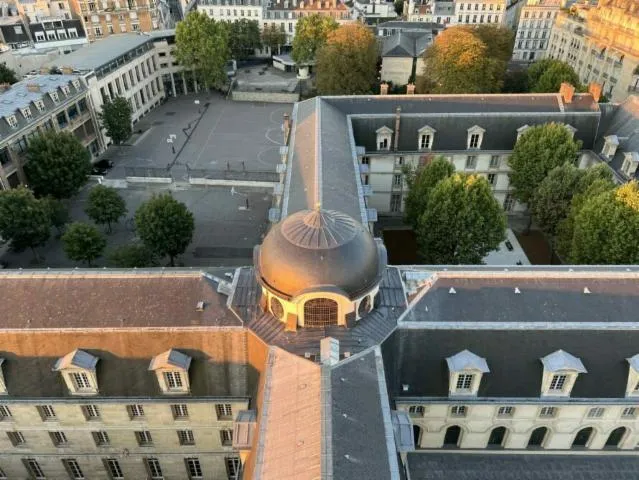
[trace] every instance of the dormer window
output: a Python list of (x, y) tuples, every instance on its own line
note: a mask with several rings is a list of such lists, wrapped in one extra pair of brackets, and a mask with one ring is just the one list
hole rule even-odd
[(579, 373), (588, 373), (580, 359), (562, 350), (558, 350), (540, 359), (544, 368), (541, 390), (541, 396), (570, 396), (572, 389)]
[(149, 370), (155, 372), (157, 376), (159, 386), (162, 392), (166, 394), (188, 394), (190, 391), (188, 372), (191, 361), (191, 357), (175, 349), (171, 349), (156, 356), (152, 360), (149, 366)]
[(72, 395), (93, 395), (98, 393), (98, 386), (96, 372), (96, 366), (99, 358), (88, 353), (82, 350), (77, 349), (61, 358), (55, 364), (53, 370), (60, 372), (69, 390)]
[(56, 92), (50, 92), (49, 94), (51, 98), (54, 103), (58, 103), (59, 101), (58, 93)]
[(9, 115), (5, 117), (5, 118), (8, 124), (11, 128), (17, 128), (18, 124), (15, 115)]
[[(7, 395), (8, 393), (5, 380), (4, 378), (3, 369), (3, 365), (5, 361), (5, 359), (0, 357), (0, 395)], [(0, 413), (0, 418), (1, 420), (2, 416)]]
[(639, 354), (626, 359), (629, 364), (629, 369), (627, 385), (626, 390), (626, 397), (639, 397)]
[(628, 177), (632, 179), (635, 175), (639, 164), (639, 152), (628, 152), (624, 154), (624, 160), (621, 168), (621, 172)]
[(479, 126), (475, 125), (467, 130), (468, 134), (467, 141), (467, 149), (480, 149), (483, 141), (483, 137), (485, 130)]
[(376, 130), (377, 138), (377, 150), (379, 151), (390, 150), (391, 140), (392, 140), (393, 130), (386, 126), (384, 126)]
[(467, 350), (464, 350), (451, 357), (446, 359), (448, 365), (450, 377), (449, 382), (449, 395), (453, 396), (458, 395), (477, 395), (482, 375), (490, 371), (487, 364), (486, 360)]
[(41, 100), (37, 100), (34, 102), (37, 109), (41, 112), (45, 110), (45, 105), (43, 101)]
[(428, 150), (432, 149), (435, 131), (436, 130), (431, 127), (427, 125), (418, 130), (418, 146), (419, 150)]
[(31, 120), (32, 118), (32, 116), (31, 111), (29, 107), (26, 107), (21, 110), (21, 112), (22, 114), (26, 120)]
[(62, 85), (61, 88), (62, 92), (67, 96), (70, 94), (70, 89), (68, 85)]
[(80, 81), (78, 79), (74, 79), (72, 82), (73, 85), (76, 90), (79, 91), (80, 89)]
[(601, 154), (609, 158), (613, 158), (616, 153), (616, 151), (619, 145), (619, 140), (617, 135), (610, 135), (605, 137), (604, 138), (605, 142)]

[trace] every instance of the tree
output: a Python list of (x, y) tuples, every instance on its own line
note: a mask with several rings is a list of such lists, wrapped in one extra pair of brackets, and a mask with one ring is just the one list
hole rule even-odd
[(394, 3), (394, 8), (396, 13), (398, 17), (401, 17), (403, 15), (404, 5), (404, 0), (395, 0)]
[(32, 250), (37, 261), (38, 258), (36, 248), (45, 244), (50, 236), (50, 213), (48, 207), (42, 200), (36, 199), (31, 191), (23, 186), (15, 189), (0, 191), (0, 236), (9, 242), (11, 249), (18, 252), (28, 249)]
[(601, 193), (586, 200), (575, 219), (574, 232), (570, 256), (570, 262), (577, 264), (634, 264), (639, 263), (639, 248), (637, 248), (637, 238), (639, 238), (639, 188), (636, 181), (632, 181), (612, 190)]
[(272, 55), (276, 48), (279, 55), (280, 52), (280, 47), (286, 43), (286, 34), (284, 28), (284, 24), (280, 24), (280, 26), (273, 24), (269, 24), (264, 27), (262, 34), (262, 44), (269, 47)]
[(106, 240), (102, 234), (92, 225), (80, 222), (74, 222), (68, 228), (62, 237), (63, 249), (68, 258), (75, 261), (86, 262), (90, 268), (93, 261), (102, 255), (106, 246)]
[(329, 33), (337, 29), (339, 25), (332, 17), (316, 14), (312, 14), (298, 19), (296, 26), (296, 32), (292, 44), (292, 59), (299, 65), (305, 64), (311, 61), (315, 60), (317, 52), (325, 43), (328, 37)]
[(255, 20), (250, 20), (243, 18), (238, 21), (228, 22), (229, 34), (229, 44), (231, 51), (232, 58), (239, 60), (245, 59), (254, 55), (254, 50), (261, 47), (261, 36), (258, 22)]
[(10, 68), (3, 62), (0, 66), (0, 83), (4, 83), (13, 84), (17, 82), (18, 80), (16, 76), (15, 71)]
[(442, 180), (436, 184), (429, 195), (428, 208), (421, 215), (416, 233), (420, 257), (427, 264), (480, 264), (485, 256), (491, 251), (496, 249), (505, 238), (506, 222), (503, 210), (493, 195), (491, 187), (485, 178), (474, 175), (455, 174)]
[(107, 225), (107, 232), (112, 233), (112, 223), (117, 223), (120, 218), (126, 215), (127, 210), (125, 201), (118, 193), (116, 189), (102, 185), (97, 185), (90, 191), (85, 209), (86, 214), (98, 225)]
[(405, 169), (405, 175), (409, 190), (408, 194), (405, 201), (405, 221), (409, 224), (416, 230), (418, 226), (420, 217), (427, 209), (429, 196), (433, 188), (442, 180), (454, 174), (455, 170), (453, 164), (442, 157), (437, 157), (428, 164), (415, 170)]
[(38, 196), (52, 196), (58, 199), (68, 198), (76, 194), (86, 182), (91, 169), (90, 154), (73, 133), (49, 131), (31, 139), (27, 151), (28, 161), (25, 168), (30, 185)]
[(558, 93), (562, 82), (567, 82), (579, 89), (580, 85), (578, 76), (572, 67), (566, 63), (559, 60), (549, 59), (543, 59), (532, 64), (528, 69), (528, 85), (530, 92), (537, 93)]
[(227, 80), (226, 65), (230, 57), (228, 25), (222, 21), (216, 21), (203, 12), (191, 11), (184, 20), (178, 23), (176, 29), (176, 44), (175, 57), (185, 69), (193, 71), (197, 80), (206, 87), (223, 85)]
[[(501, 32), (494, 35), (494, 44), (487, 45), (481, 37), (490, 38), (489, 31), (480, 31), (471, 27), (461, 26), (446, 29), (436, 37), (434, 42), (424, 53), (424, 69), (422, 75), (417, 78), (417, 90), (421, 93), (495, 93), (501, 90), (507, 62), (503, 61), (501, 49), (502, 36)], [(491, 50), (496, 56), (491, 57)]]
[(153, 195), (153, 197), (139, 207), (135, 214), (136, 231), (145, 245), (159, 256), (170, 256), (170, 266), (174, 266), (175, 257), (185, 251), (192, 239), (194, 228), (194, 220), (192, 214), (183, 203), (177, 201), (169, 194)]
[(485, 24), (481, 24), (474, 27), (474, 33), (487, 47), (487, 52), (490, 57), (503, 61), (505, 63), (509, 62), (511, 58), (514, 44), (514, 32), (509, 28), (501, 26)]
[(507, 71), (504, 80), (504, 84), (502, 90), (503, 93), (526, 93), (529, 91), (528, 82), (528, 75), (527, 70), (518, 69), (518, 70)]
[(157, 266), (157, 260), (153, 252), (143, 244), (137, 243), (132, 243), (134, 244), (123, 245), (113, 250), (108, 256), (108, 260), (111, 265), (118, 268), (144, 268)]
[(109, 101), (103, 105), (102, 110), (99, 114), (102, 126), (106, 131), (107, 134), (116, 145), (120, 145), (131, 136), (132, 132), (131, 122), (132, 120), (132, 111), (131, 106), (125, 98), (118, 96), (111, 101)]
[(574, 163), (582, 142), (573, 140), (571, 135), (563, 124), (552, 123), (529, 127), (518, 140), (508, 161), (511, 170), (509, 174), (510, 185), (513, 189), (513, 196), (519, 201), (527, 204), (530, 211), (534, 211), (534, 193), (547, 175), (552, 169), (565, 163)]
[(70, 218), (68, 209), (63, 202), (55, 198), (49, 196), (42, 199), (48, 210), (50, 221), (52, 226), (55, 227), (59, 234), (61, 234), (65, 226), (69, 221)]
[(378, 52), (375, 38), (368, 28), (360, 24), (348, 24), (340, 27), (329, 34), (325, 45), (321, 47), (317, 55), (316, 76), (316, 85), (319, 93), (325, 95), (352, 95), (371, 93), (377, 77), (377, 60)]

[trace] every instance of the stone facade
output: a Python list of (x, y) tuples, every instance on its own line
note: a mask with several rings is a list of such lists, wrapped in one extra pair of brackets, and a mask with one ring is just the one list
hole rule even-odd
[(559, 11), (560, 5), (560, 0), (528, 0), (528, 2), (522, 7), (512, 55), (513, 60), (518, 60), (533, 61), (541, 58), (544, 54), (548, 45), (551, 34), (552, 27)]

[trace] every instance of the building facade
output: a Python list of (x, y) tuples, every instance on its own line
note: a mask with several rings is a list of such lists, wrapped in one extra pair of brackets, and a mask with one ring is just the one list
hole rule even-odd
[(244, 18), (248, 20), (256, 20), (262, 29), (264, 16), (264, 12), (267, 7), (266, 3), (261, 0), (198, 0), (197, 5), (198, 10), (207, 13), (208, 16), (216, 20), (231, 21), (236, 21)]
[(62, 55), (67, 54), (87, 44), (88, 40), (85, 33), (80, 20), (76, 19), (64, 20), (66, 19), (54, 19), (29, 23), (30, 34), (33, 41), (33, 47), (37, 50), (46, 50), (57, 49)]
[(409, 22), (417, 22), (436, 23), (443, 26), (455, 25), (457, 20), (455, 13), (455, 2), (451, 1), (425, 0), (410, 0), (405, 5), (405, 13), (406, 17)]
[(455, 2), (456, 25), (463, 25), (498, 24), (506, 24), (506, 10), (509, 4), (508, 0), (479, 0), (470, 2)]
[(628, 95), (639, 91), (639, 43), (637, 39), (639, 32), (639, 11), (635, 2), (628, 0), (606, 0), (599, 2), (598, 6), (581, 8), (574, 12), (561, 12), (558, 16), (551, 34), (546, 56), (564, 61), (571, 65), (580, 77), (582, 83), (597, 82), (603, 86), (603, 92), (612, 101), (621, 103)]
[(94, 160), (105, 148), (99, 133), (98, 123), (87, 86), (80, 76), (72, 75), (38, 75), (7, 87), (0, 95), (0, 103), (2, 107), (0, 153), (0, 189), (12, 188), (27, 183), (23, 168), (27, 159), (26, 154), (30, 139), (42, 132), (50, 130), (71, 132), (78, 138)]
[(553, 26), (561, 5), (560, 0), (529, 0), (522, 8), (520, 16), (513, 49), (512, 60), (534, 61), (543, 57), (545, 53), (549, 43)]

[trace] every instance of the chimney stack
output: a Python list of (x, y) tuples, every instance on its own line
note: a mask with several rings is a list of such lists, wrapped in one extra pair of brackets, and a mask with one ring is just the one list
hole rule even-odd
[(560, 92), (559, 92), (562, 98), (563, 102), (568, 104), (572, 102), (575, 91), (575, 87), (571, 84), (567, 82), (563, 82), (560, 87)]
[(414, 95), (415, 93), (415, 84), (413, 83), (408, 83), (406, 87), (407, 91), (407, 95)]
[(322, 365), (331, 366), (337, 364), (339, 361), (339, 342), (337, 339), (330, 337), (326, 337), (320, 340), (320, 360)]
[(380, 84), (380, 95), (388, 95), (389, 85), (386, 83), (384, 82)]
[(397, 151), (399, 142), (400, 125), (401, 111), (401, 107), (398, 106), (396, 109), (395, 127), (394, 138), (394, 150)]
[(602, 95), (602, 85), (596, 82), (591, 82), (588, 87), (588, 92), (592, 95), (595, 102), (599, 102), (600, 99)]

